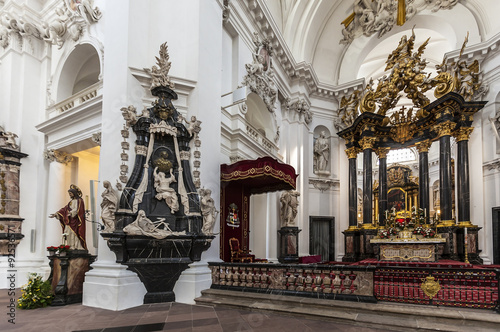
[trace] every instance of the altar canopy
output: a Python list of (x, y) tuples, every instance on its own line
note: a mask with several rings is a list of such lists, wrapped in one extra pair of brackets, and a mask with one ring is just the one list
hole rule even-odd
[(297, 175), (294, 168), (287, 164), (282, 163), (271, 157), (266, 156), (255, 160), (243, 160), (229, 165), (225, 164), (221, 164), (221, 242), (220, 247), (221, 257), (225, 262), (230, 262), (230, 254), (229, 239), (234, 238), (238, 239), (241, 245), (241, 250), (248, 250), (249, 239), (249, 235), (248, 231), (249, 227), (250, 195), (285, 190), (294, 190), (296, 187), (296, 181)]
[(248, 187), (252, 194), (254, 194), (284, 190), (292, 190), (296, 188), (296, 176), (295, 171), (292, 166), (280, 162), (271, 157), (266, 156), (255, 160), (243, 160), (230, 165), (224, 164), (221, 165), (221, 181), (223, 187), (234, 183)]

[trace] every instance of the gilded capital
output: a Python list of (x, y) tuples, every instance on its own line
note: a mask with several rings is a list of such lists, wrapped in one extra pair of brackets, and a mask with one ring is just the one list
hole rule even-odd
[(457, 142), (460, 141), (466, 141), (470, 139), (470, 136), (474, 128), (472, 127), (460, 127), (454, 134), (454, 135), (456, 138)]
[(429, 139), (427, 140), (426, 140), (416, 143), (416, 147), (419, 153), (429, 152), (428, 151), (432, 143)]
[(376, 137), (363, 137), (359, 142), (359, 143), (362, 148), (362, 150), (371, 149), (372, 149), (377, 139)]
[(442, 137), (443, 136), (451, 136), (453, 128), (454, 129), (456, 125), (456, 124), (450, 121), (445, 121), (447, 122), (440, 123), (436, 125), (435, 125), (433, 129), (438, 133), (438, 138)]
[(375, 149), (375, 153), (376, 153), (379, 159), (387, 158), (387, 154), (389, 153), (390, 149), (389, 147), (382, 147)]
[(347, 148), (345, 151), (348, 157), (348, 159), (353, 159), (357, 158), (357, 154), (359, 153), (359, 149), (355, 147), (350, 147), (352, 148)]

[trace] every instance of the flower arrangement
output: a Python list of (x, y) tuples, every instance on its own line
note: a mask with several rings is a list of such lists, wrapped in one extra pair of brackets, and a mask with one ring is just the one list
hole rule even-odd
[(48, 248), (47, 246), (47, 251), (56, 251), (60, 248), (59, 247), (53, 246), (49, 246)]
[(389, 232), (387, 231), (389, 230), (381, 229), (378, 234), (379, 238), (384, 239), (388, 239), (390, 236)]
[(435, 236), (436, 234), (433, 228), (424, 228), (420, 226), (418, 226), (413, 230), (413, 234), (420, 235), (421, 235), (425, 238), (431, 238)]
[(398, 233), (397, 229), (396, 229), (392, 227), (391, 226), (388, 230), (389, 235), (397, 235)]
[(378, 234), (379, 238), (383, 239), (387, 239), (391, 237), (393, 235), (397, 235), (398, 233), (398, 232), (395, 228), (391, 227), (387, 229), (381, 229)]
[(65, 245), (61, 244), (57, 249), (59, 250), (59, 253), (64, 252), (65, 252), (69, 251), (70, 247), (69, 245)]
[(418, 235), (424, 235), (425, 231), (424, 227), (418, 226), (414, 228), (413, 233), (413, 234)]
[(424, 230), (424, 234), (422, 234), (423, 236), (427, 238), (431, 238), (435, 236), (436, 235), (435, 231), (431, 228), (425, 228)]
[(50, 305), (52, 301), (54, 296), (51, 291), (51, 284), (49, 280), (43, 281), (42, 276), (35, 273), (30, 273), (28, 283), (21, 288), (22, 296), (18, 300), (18, 307), (22, 309), (33, 309), (43, 307)]

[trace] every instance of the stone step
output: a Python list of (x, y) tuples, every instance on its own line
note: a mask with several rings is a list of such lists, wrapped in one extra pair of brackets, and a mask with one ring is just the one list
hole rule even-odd
[(208, 289), (201, 292), (202, 296), (194, 300), (200, 305), (223, 306), (245, 310), (264, 311), (287, 315), (294, 315), (314, 319), (332, 320), (355, 325), (398, 331), (455, 331), (459, 332), (484, 331), (500, 331), (500, 315), (493, 311), (487, 310), (463, 308), (454, 308), (382, 302), (376, 303), (367, 303), (318, 299), (295, 296), (288, 296), (236, 291), (213, 289)]

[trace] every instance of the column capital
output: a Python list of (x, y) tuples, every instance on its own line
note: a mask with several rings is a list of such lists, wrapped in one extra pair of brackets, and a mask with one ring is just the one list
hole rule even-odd
[(347, 148), (345, 151), (348, 157), (348, 159), (353, 159), (357, 158), (357, 154), (360, 152), (359, 148), (353, 147), (349, 147), (351, 148)]
[(375, 152), (380, 160), (381, 159), (387, 158), (387, 154), (389, 153), (390, 149), (389, 147), (380, 147), (376, 149), (375, 148)]
[(429, 149), (432, 143), (433, 142), (429, 139), (416, 143), (416, 147), (419, 153), (429, 152), (428, 151)]
[(456, 123), (450, 121), (446, 121), (435, 125), (433, 128), (433, 130), (437, 132), (438, 136), (438, 138), (441, 138), (443, 136), (451, 136), (452, 132), (456, 125)]
[(460, 127), (454, 134), (455, 138), (456, 136), (456, 141), (466, 141), (470, 139), (470, 136), (474, 129), (473, 127)]
[(371, 149), (372, 149), (377, 139), (376, 137), (363, 137), (359, 142), (359, 143), (362, 148), (362, 150)]

